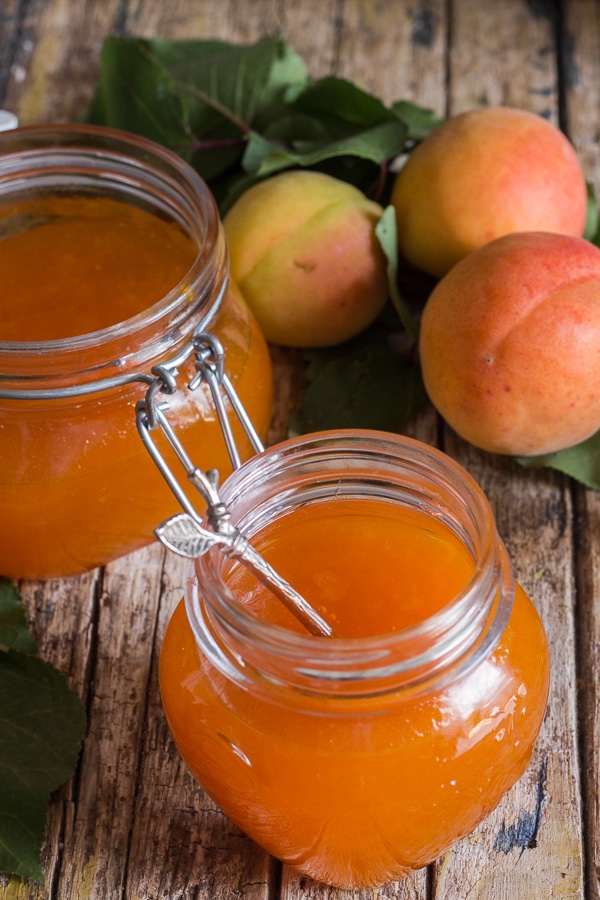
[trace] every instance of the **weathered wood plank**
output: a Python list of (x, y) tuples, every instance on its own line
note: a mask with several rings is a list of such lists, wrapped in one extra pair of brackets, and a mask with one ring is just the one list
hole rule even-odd
[(556, 6), (554, 2), (529, 2), (525, 0), (505, 0), (501, 3), (474, 3), (469, 0), (453, 0), (451, 22), (452, 41), (448, 70), (450, 110), (452, 115), (479, 106), (504, 105), (527, 109), (556, 120), (558, 109), (558, 73), (555, 42)]
[(21, 24), (21, 7), (18, 0), (5, 0), (0, 10), (0, 105), (4, 105), (4, 99), (9, 81), (15, 74), (13, 70), (14, 58), (17, 49)]
[(584, 812), (587, 879), (590, 900), (599, 900), (600, 896), (600, 614), (598, 604), (600, 593), (600, 497), (596, 492), (578, 490), (576, 506), (578, 528), (576, 545), (578, 602), (576, 608), (579, 642), (578, 684), (580, 704), (582, 778), (582, 800)]
[[(576, 611), (578, 630), (581, 744), (582, 772), (582, 800), (584, 809), (587, 874), (587, 886), (591, 900), (599, 900), (600, 896), (600, 612), (598, 604), (600, 593), (600, 499), (597, 493), (580, 489), (576, 493), (576, 547), (578, 600)], [(562, 69), (564, 76), (564, 97), (565, 125), (581, 159), (586, 176), (598, 193), (600, 189), (600, 123), (598, 119), (600, 74), (600, 7), (592, 0), (576, 0), (563, 3)]]
[(600, 73), (600, 8), (594, 0), (570, 0), (564, 3), (564, 25), (561, 42), (561, 69), (563, 76), (565, 127), (575, 146), (586, 176), (595, 186), (596, 190), (600, 190), (600, 122), (598, 118), (598, 80)]
[(112, 563), (104, 569), (98, 607), (96, 643), (92, 668), (89, 674), (92, 693), (88, 710), (88, 732), (81, 757), (78, 793), (75, 801), (73, 825), (63, 839), (69, 848), (56, 881), (56, 896), (65, 899), (87, 896), (116, 897), (120, 892), (127, 860), (128, 842), (146, 712), (150, 656), (160, 592), (164, 553), (160, 545), (155, 544), (130, 557)]
[(445, 114), (446, 93), (445, 76), (448, 30), (447, 4), (441, 0), (419, 0), (415, 3), (390, 5), (386, 0), (363, 0), (344, 4), (337, 68), (337, 74), (350, 79), (388, 103), (401, 99), (408, 99), (435, 110), (440, 115)]
[[(148, 2), (128, 5), (129, 13), (124, 22), (124, 29), (130, 34), (152, 37), (158, 36), (174, 39), (215, 37), (239, 43), (251, 43), (266, 34), (281, 34), (309, 64), (310, 72), (314, 77), (327, 74), (331, 71), (336, 52), (336, 29), (330, 25), (336, 21), (336, 4), (332, 3), (324, 17), (322, 4), (315, 0), (306, 0), (299, 4), (290, 4), (284, 0), (222, 0), (216, 3), (209, 0), (171, 0), (167, 9), (164, 4)], [(317, 20), (320, 27), (314, 28)]]
[(242, 897), (246, 900), (267, 900), (274, 870), (279, 865), (225, 818), (188, 773), (169, 734), (160, 699), (157, 669), (159, 652), (166, 626), (175, 607), (182, 597), (186, 565), (181, 559), (168, 554), (162, 576), (161, 598), (155, 635), (146, 649), (152, 660), (141, 765), (137, 779), (136, 797), (125, 885), (125, 898), (152, 898), (159, 900), (176, 900), (192, 896), (197, 900), (211, 900), (218, 897)]
[(104, 33), (118, 28), (121, 4), (116, 0), (108, 0), (102, 3), (81, 2), (73, 3), (68, 0), (31, 0), (24, 7), (23, 21), (20, 30), (9, 84), (4, 103), (6, 107), (17, 113), (22, 124), (68, 121), (75, 121), (83, 116), (89, 105), (98, 72), (100, 42)]
[(492, 815), (464, 842), (456, 846), (441, 862), (434, 896), (450, 900), (490, 896), (518, 900), (543, 900), (547, 897), (584, 898), (577, 722), (577, 691), (575, 669), (574, 575), (572, 565), (573, 517), (569, 491), (564, 480), (555, 474), (523, 470), (509, 460), (492, 460), (448, 434), (448, 449), (475, 477), (490, 499), (499, 529), (514, 565), (515, 574), (542, 616), (550, 641), (552, 673), (548, 711), (528, 770)]
[(418, 877), (410, 877), (380, 888), (365, 889), (349, 891), (327, 886), (297, 875), (291, 871), (288, 867), (284, 867), (284, 875), (282, 883), (282, 898), (292, 897), (296, 900), (423, 900), (427, 895), (427, 870), (417, 873)]

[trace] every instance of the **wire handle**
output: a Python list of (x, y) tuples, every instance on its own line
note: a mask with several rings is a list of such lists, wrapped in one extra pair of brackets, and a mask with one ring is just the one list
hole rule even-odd
[[(178, 356), (152, 369), (154, 380), (150, 383), (145, 396), (136, 406), (136, 425), (143, 443), (184, 511), (167, 520), (155, 530), (156, 537), (169, 549), (188, 558), (198, 558), (215, 546), (227, 555), (238, 558), (286, 607), (310, 633), (323, 636), (334, 636), (331, 627), (303, 597), (277, 573), (232, 523), (228, 508), (221, 499), (218, 489), (218, 472), (214, 469), (205, 472), (194, 465), (165, 415), (168, 404), (159, 396), (176, 393), (178, 368), (195, 352), (197, 373), (187, 386), (193, 391), (204, 381), (208, 384), (233, 468), (239, 468), (241, 461), (225, 405), (225, 395), (256, 452), (261, 452), (264, 448), (246, 411), (224, 369), (224, 352), (221, 344), (215, 336), (205, 332), (197, 332)], [(199, 515), (153, 439), (152, 432), (157, 429), (162, 432), (182, 466), (189, 481), (201, 495), (206, 505), (205, 517)]]

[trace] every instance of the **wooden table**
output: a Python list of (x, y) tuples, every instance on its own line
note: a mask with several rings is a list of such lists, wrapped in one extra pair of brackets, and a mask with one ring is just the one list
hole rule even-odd
[[(600, 189), (600, 4), (595, 0), (345, 0), (35, 0), (2, 0), (0, 12), (0, 105), (16, 112), (23, 123), (75, 120), (86, 111), (95, 83), (102, 37), (110, 32), (170, 38), (219, 37), (245, 43), (278, 31), (303, 55), (314, 77), (333, 72), (351, 78), (386, 101), (409, 98), (444, 115), (483, 105), (508, 104), (539, 112), (565, 128), (577, 148), (588, 178)], [(312, 883), (267, 856), (224, 818), (189, 777), (166, 730), (157, 684), (157, 656), (166, 623), (182, 591), (184, 564), (157, 545), (80, 577), (21, 585), (43, 656), (60, 668), (86, 701), (89, 726), (76, 776), (52, 797), (43, 859), (46, 886), (0, 878), (0, 900), (154, 898), (323, 900), (351, 894)], [(524, 777), (480, 828), (428, 869), (380, 890), (355, 892), (355, 898), (539, 900), (600, 897), (600, 695), (600, 497), (554, 473), (525, 471), (509, 460), (481, 454), (438, 426), (430, 409), (410, 429), (415, 436), (439, 444), (474, 473), (491, 500), (518, 576), (543, 616), (552, 647), (553, 673), (549, 709), (532, 762)], [(273, 440), (284, 436), (285, 378), (282, 385)]]

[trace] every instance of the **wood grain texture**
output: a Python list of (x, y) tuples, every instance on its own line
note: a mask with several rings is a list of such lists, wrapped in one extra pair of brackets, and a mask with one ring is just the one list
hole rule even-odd
[(159, 651), (169, 618), (182, 596), (187, 563), (169, 554), (162, 571), (161, 601), (152, 642), (147, 649), (152, 658), (143, 742), (131, 832), (125, 896), (129, 898), (149, 897), (170, 900), (191, 897), (200, 900), (221, 897), (243, 897), (249, 900), (269, 900), (271, 883), (280, 867), (228, 820), (196, 784), (182, 762), (168, 731), (160, 700), (157, 669)]
[(549, 897), (576, 899), (584, 896), (584, 862), (582, 850), (579, 751), (577, 735), (577, 693), (574, 572), (572, 562), (573, 516), (569, 490), (560, 476), (523, 470), (509, 460), (494, 460), (448, 434), (447, 450), (471, 472), (490, 499), (500, 533), (505, 541), (516, 576), (533, 601), (544, 622), (549, 638), (552, 671), (548, 711), (528, 771), (471, 837), (451, 850), (438, 868), (436, 898), (489, 897), (522, 900)]
[[(526, 471), (511, 462), (477, 452), (440, 427), (434, 413), (427, 409), (406, 431), (430, 443), (439, 442), (474, 474), (489, 497), (518, 577), (541, 613), (550, 637), (553, 669), (549, 710), (528, 773), (484, 824), (430, 868), (380, 890), (345, 892), (311, 882), (274, 861), (231, 825), (194, 782), (181, 761), (166, 727), (158, 689), (157, 660), (164, 629), (183, 589), (186, 566), (156, 545), (83, 577), (23, 584), (24, 599), (43, 655), (66, 674), (88, 708), (88, 731), (76, 776), (51, 798), (44, 856), (45, 886), (0, 877), (0, 900), (298, 900), (528, 900), (600, 899), (600, 705), (598, 692), (600, 648), (600, 498), (551, 473)], [(385, 100), (412, 99), (443, 114), (500, 102), (533, 110), (567, 127), (589, 178), (600, 188), (600, 8), (595, 0), (420, 0), (294, 0), (3, 0), (0, 16), (0, 104), (19, 113), (22, 123), (73, 120), (83, 116), (95, 88), (102, 37), (111, 32), (169, 38), (216, 37), (248, 43), (265, 33), (281, 33), (305, 59), (314, 77), (333, 72), (356, 81)], [(303, 385), (299, 354), (273, 347), (277, 379), (276, 407), (268, 442), (281, 440)]]
[(558, 116), (558, 74), (556, 48), (556, 33), (557, 19), (556, 4), (548, 0), (505, 0), (501, 3), (474, 3), (469, 0), (454, 0), (451, 5), (451, 30), (452, 38), (449, 67), (449, 108), (452, 114), (476, 107), (500, 105), (513, 106), (531, 110), (557, 122)]
[[(577, 634), (577, 664), (576, 668), (580, 721), (582, 777), (582, 795), (588, 896), (593, 900), (600, 900), (600, 611), (599, 603), (600, 591), (600, 506), (598, 494), (578, 487), (575, 492), (575, 546), (574, 551), (577, 598), (575, 611)], [(600, 125), (597, 87), (600, 83), (600, 6), (592, 0), (576, 0), (562, 3), (562, 26), (559, 61), (563, 78), (563, 92), (564, 126), (576, 149), (587, 179), (595, 188), (597, 196), (600, 189)]]
[(378, 96), (387, 103), (400, 99), (410, 99), (434, 110), (440, 115), (445, 115), (445, 92), (442, 88), (445, 77), (448, 29), (447, 4), (441, 0), (423, 0), (408, 4), (390, 4), (384, 0), (363, 0), (361, 2), (345, 4), (339, 44), (339, 61), (336, 74), (350, 79)]
[(577, 497), (578, 528), (576, 545), (578, 600), (576, 611), (579, 639), (578, 687), (580, 706), (582, 777), (582, 799), (584, 811), (584, 830), (589, 896), (592, 900), (599, 900), (600, 896), (600, 654), (600, 617), (598, 601), (600, 594), (600, 496), (589, 491), (578, 490)]
[(68, 841), (73, 852), (65, 859), (57, 886), (58, 896), (84, 896), (94, 890), (101, 896), (117, 896), (126, 872), (128, 843), (124, 838), (129, 832), (136, 789), (143, 731), (145, 727), (151, 652), (161, 585), (162, 566), (164, 554), (160, 545), (154, 545), (137, 554), (134, 566), (126, 558), (111, 564), (104, 570), (98, 607), (96, 643), (91, 681), (93, 688), (88, 714), (88, 732), (80, 763), (80, 780), (74, 825)]
[(86, 2), (74, 3), (69, 0), (26, 0), (20, 6), (20, 22), (14, 48), (10, 79), (4, 103), (8, 108), (17, 111), (22, 124), (77, 120), (85, 114), (92, 95), (99, 67), (99, 55), (102, 38), (108, 31), (118, 30), (120, 5), (118, 0), (107, 0), (101, 3)]

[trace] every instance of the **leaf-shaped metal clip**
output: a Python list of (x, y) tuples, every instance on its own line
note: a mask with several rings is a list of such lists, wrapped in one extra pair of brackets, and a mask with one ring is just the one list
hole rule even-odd
[(333, 631), (326, 621), (281, 577), (236, 528), (230, 525), (225, 533), (214, 532), (205, 528), (192, 516), (186, 513), (180, 513), (169, 519), (155, 530), (158, 539), (167, 547), (180, 555), (190, 558), (197, 558), (216, 546), (230, 556), (238, 557), (245, 567), (249, 569), (261, 583), (265, 585), (307, 629), (312, 634), (332, 637)]
[(197, 558), (205, 554), (215, 545), (220, 545), (225, 549), (230, 549), (231, 543), (230, 538), (205, 529), (191, 516), (185, 512), (174, 516), (155, 529), (156, 536), (167, 548), (182, 556), (193, 559)]

